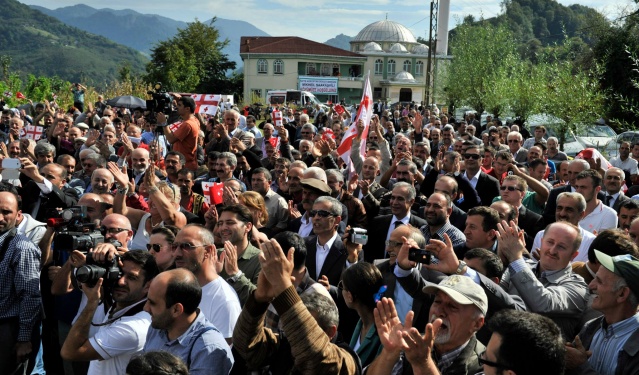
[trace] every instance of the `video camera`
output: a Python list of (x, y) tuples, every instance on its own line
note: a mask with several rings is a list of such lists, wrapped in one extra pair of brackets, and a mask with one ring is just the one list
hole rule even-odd
[(155, 122), (155, 117), (156, 113), (163, 113), (168, 116), (173, 112), (172, 107), (172, 98), (163, 88), (162, 84), (158, 81), (154, 86), (154, 90), (150, 90), (146, 92), (152, 96), (152, 100), (146, 100), (146, 110), (149, 111), (149, 119), (151, 123)]
[(71, 252), (74, 250), (78, 250), (84, 253), (88, 253), (89, 249), (93, 248), (98, 244), (103, 243), (105, 239), (103, 234), (97, 229), (95, 224), (90, 222), (87, 212), (87, 206), (73, 206), (64, 210), (59, 213), (57, 218), (48, 219), (48, 226), (56, 228), (56, 235), (54, 245), (56, 250)]

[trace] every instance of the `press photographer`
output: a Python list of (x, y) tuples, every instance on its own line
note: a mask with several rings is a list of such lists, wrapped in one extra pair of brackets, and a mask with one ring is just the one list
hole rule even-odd
[(196, 155), (197, 145), (197, 140), (200, 129), (200, 124), (198, 120), (194, 115), (196, 105), (194, 100), (190, 97), (183, 97), (178, 94), (173, 94), (176, 102), (177, 112), (183, 122), (167, 126), (167, 117), (165, 113), (159, 112), (156, 116), (158, 126), (162, 128), (167, 141), (172, 145), (172, 149), (183, 154), (186, 159), (185, 167), (192, 170), (196, 170), (198, 166)]

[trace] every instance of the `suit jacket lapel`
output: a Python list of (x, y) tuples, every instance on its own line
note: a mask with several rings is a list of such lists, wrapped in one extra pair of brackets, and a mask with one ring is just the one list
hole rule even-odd
[(330, 270), (334, 266), (336, 262), (340, 260), (345, 251), (344, 246), (341, 240), (338, 236), (331, 247), (322, 267), (320, 275), (326, 275), (328, 270)]

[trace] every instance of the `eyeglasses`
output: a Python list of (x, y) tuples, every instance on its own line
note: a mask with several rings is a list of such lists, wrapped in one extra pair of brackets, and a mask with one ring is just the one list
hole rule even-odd
[(462, 156), (466, 159), (470, 159), (477, 160), (481, 157), (480, 156), (479, 154), (465, 154)]
[(323, 218), (332, 217), (337, 216), (332, 213), (328, 211), (324, 210), (312, 210), (309, 212), (310, 216), (310, 217), (314, 217), (317, 215), (318, 215)]
[(156, 252), (160, 252), (160, 251), (162, 247), (160, 244), (146, 244), (147, 250), (150, 251), (152, 250)]
[(390, 240), (386, 240), (388, 241), (385, 241), (386, 248), (392, 248), (401, 247), (403, 244), (403, 242), (394, 241)]
[(111, 228), (101, 227), (100, 230), (100, 232), (104, 235), (108, 233), (109, 234), (114, 234), (114, 235), (128, 230), (129, 229), (121, 228)]
[(337, 287), (339, 288), (337, 289), (344, 290), (345, 290), (342, 280), (341, 279), (338, 283)]
[(500, 186), (500, 190), (502, 191), (506, 191), (507, 190), (511, 192), (516, 191), (520, 191), (522, 190), (513, 186)]
[(499, 363), (490, 361), (485, 359), (485, 357), (486, 351), (485, 351), (479, 356), (478, 361), (481, 366), (485, 365), (496, 368), (505, 369), (509, 369), (509, 366), (504, 365)]
[(513, 139), (506, 141), (509, 143), (519, 143), (519, 140)]
[(199, 247), (203, 247), (207, 245), (194, 245), (187, 243), (175, 243), (171, 244), (171, 249), (175, 252), (178, 248), (184, 250), (188, 250), (190, 251), (195, 249)]

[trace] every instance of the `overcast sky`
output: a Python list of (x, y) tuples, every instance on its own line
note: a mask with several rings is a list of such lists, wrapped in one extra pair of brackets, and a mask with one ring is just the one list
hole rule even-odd
[[(70, 0), (22, 0), (23, 3), (37, 5), (52, 9), (79, 4), (85, 4), (95, 8), (130, 9), (147, 14), (158, 14), (166, 17), (188, 22), (193, 21), (196, 17), (202, 22), (215, 16), (227, 19), (244, 20), (263, 30), (273, 36), (298, 36), (317, 41), (323, 42), (341, 33), (353, 37), (366, 25), (387, 18), (400, 23), (409, 28), (415, 36), (426, 37), (429, 24), (429, 2), (422, 0), (342, 0), (338, 1), (326, 0), (238, 0), (234, 1), (208, 0), (199, 0), (183, 2), (171, 0), (112, 0), (106, 3), (102, 0), (85, 0), (81, 2)], [(465, 15), (472, 14), (478, 17), (483, 14), (485, 18), (493, 17), (501, 13), (501, 0), (451, 0), (449, 27), (453, 28)], [(593, 7), (612, 20), (620, 13), (620, 8), (630, 6), (632, 0), (557, 0), (564, 5), (579, 4)]]

